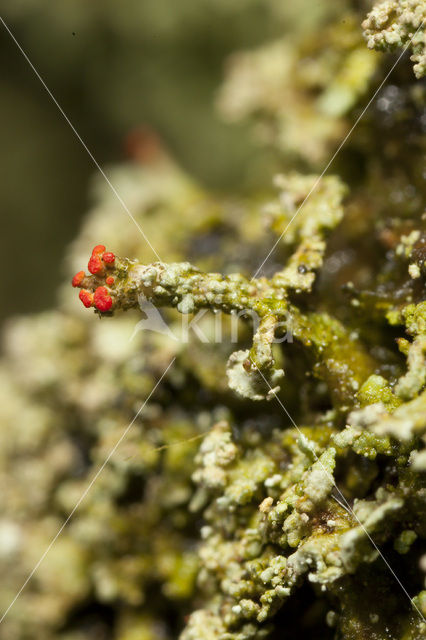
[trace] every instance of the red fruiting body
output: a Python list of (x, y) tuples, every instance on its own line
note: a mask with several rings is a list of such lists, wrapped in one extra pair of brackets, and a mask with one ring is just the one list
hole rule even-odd
[(102, 257), (104, 262), (110, 264), (114, 263), (115, 259), (115, 254), (111, 252), (105, 252)]
[(103, 264), (101, 258), (99, 254), (92, 254), (91, 258), (89, 260), (88, 265), (88, 269), (91, 273), (95, 275), (103, 271)]
[(84, 271), (80, 271), (73, 277), (72, 282), (72, 286), (75, 287), (79, 287), (82, 282), (85, 276), (85, 272)]
[(93, 248), (92, 252), (92, 256), (96, 254), (101, 254), (106, 251), (104, 250), (106, 249), (105, 246), (101, 245), (97, 245)]
[(88, 308), (92, 305), (94, 297), (92, 293), (87, 290), (83, 289), (79, 292), (79, 297), (85, 307)]
[[(106, 312), (110, 310), (113, 304), (113, 300), (105, 286), (99, 286), (93, 293), (83, 288), (79, 294), (80, 299), (85, 307), (90, 307), (94, 304), (97, 309), (101, 312)], [(105, 263), (111, 265), (115, 262), (115, 255), (111, 252), (105, 252), (105, 245), (96, 245), (93, 249), (88, 265), (89, 272), (95, 275), (105, 275)], [(86, 276), (83, 270), (76, 274), (72, 280), (72, 285), (76, 287), (80, 286)], [(106, 277), (105, 282), (109, 286), (114, 284), (115, 278), (111, 275)]]
[(91, 257), (88, 264), (88, 268), (90, 272), (94, 275), (101, 272), (103, 268), (101, 257), (105, 249), (105, 245), (97, 245), (93, 248)]
[(94, 302), (97, 309), (102, 312), (108, 311), (112, 306), (112, 299), (107, 290), (105, 286), (100, 286), (95, 290), (94, 295)]

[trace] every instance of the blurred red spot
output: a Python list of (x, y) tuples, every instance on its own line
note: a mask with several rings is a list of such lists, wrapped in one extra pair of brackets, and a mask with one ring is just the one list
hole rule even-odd
[(143, 126), (138, 129), (134, 129), (128, 133), (124, 141), (124, 151), (127, 156), (134, 161), (143, 164), (149, 164), (159, 159), (162, 155), (163, 151), (161, 142), (159, 138), (153, 130), (146, 126)]

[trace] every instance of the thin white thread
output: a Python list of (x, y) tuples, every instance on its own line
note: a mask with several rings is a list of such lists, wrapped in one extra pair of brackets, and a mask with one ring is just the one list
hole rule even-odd
[[(410, 596), (408, 592), (395, 572), (368, 532), (351, 507), (343, 494), (337, 485), (333, 474), (325, 468), (315, 451), (311, 451), (327, 476), (331, 477), (335, 488), (343, 502), (351, 514), (361, 527), (371, 543), (377, 551), (379, 555), (385, 563), (391, 573), (423, 621), (426, 623), (426, 619)], [(253, 364), (274, 396), (302, 438), (303, 434), (277, 395), (255, 363), (252, 361)], [(333, 495), (332, 497), (342, 506), (340, 503)]]
[(416, 35), (424, 24), (422, 22), (391, 68), (357, 119), (337, 149), (321, 174), (317, 179), (312, 187), (288, 223), (284, 230), (274, 244), (269, 252), (252, 277), (252, 280), (255, 279), (268, 259), (284, 236), (290, 226), (320, 182), (322, 178), (337, 156), (366, 112), (381, 89), (407, 50)]
[(352, 515), (352, 513), (350, 509), (349, 509), (342, 503), (333, 495), (329, 496), (341, 507), (351, 515)]
[[(385, 83), (407, 50), (416, 35), (424, 23), (422, 22), (393, 65), (351, 128), (335, 152), (323, 171), (310, 190), (265, 258), (252, 277), (252, 280), (256, 278), (262, 268), (281, 240), (296, 217), (300, 212), (308, 199), (320, 182), (322, 178), (337, 156), (362, 118)], [(425, 618), (411, 597), (399, 578), (362, 523), (351, 508), (348, 502), (337, 485), (333, 475), (323, 465), (314, 451), (314, 456), (321, 466), (326, 475), (331, 475), (334, 485), (339, 495), (342, 499), (346, 507), (334, 496), (331, 497), (343, 508), (353, 515), (374, 547), (413, 606), (425, 624), (426, 622)], [(254, 362), (252, 362), (293, 425), (301, 436), (303, 435), (285, 407)]]
[[(174, 357), (113, 448), (91, 481), (35, 566), (0, 619), (0, 625), (29, 582), (80, 505), (141, 412), (175, 360)], [(152, 245), (146, 235), (97, 161), (29, 58), (1, 16), (0, 17), (3, 25), (72, 130), (113, 192), (116, 197), (160, 262), (161, 258)], [(252, 277), (255, 278), (293, 222), (350, 136), (389, 77), (407, 50), (415, 36), (423, 25), (422, 22), (416, 31), (357, 119), (337, 149), (321, 174), (265, 258)], [(314, 450), (314, 456), (321, 466), (325, 474), (330, 476), (339, 495), (347, 506), (347, 510), (353, 515), (380, 556), (424, 622), (426, 620), (412, 599), (402, 583), (362, 523), (351, 508), (346, 499), (337, 485), (333, 475), (323, 465)], [(278, 402), (298, 432), (302, 436), (302, 432), (255, 363), (253, 363)], [(185, 441), (173, 443), (175, 445), (200, 438), (207, 434), (200, 435)], [(332, 496), (341, 507), (345, 508), (336, 498)], [(166, 444), (156, 450), (168, 448)]]
[(24, 582), (16, 595), (7, 608), (0, 619), (1, 624), (35, 573), (74, 514), (100, 475), (114, 453), (131, 428), (134, 423), (149, 400), (176, 359), (174, 356), (173, 358), (137, 412), (134, 417), (116, 443), (80, 497), (70, 513), (48, 546)]
[(0, 15), (0, 20), (8, 33), (29, 65), (66, 121), (102, 176), (105, 180), (123, 208), (135, 225), (153, 252), (157, 259), (161, 262), (161, 258), (151, 243), (143, 230), (128, 208), (120, 195), (109, 179), (84, 141), (49, 88), (34, 65), (1, 16)]

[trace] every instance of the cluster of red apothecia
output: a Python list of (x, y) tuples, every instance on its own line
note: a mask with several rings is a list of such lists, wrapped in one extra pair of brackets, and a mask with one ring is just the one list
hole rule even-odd
[[(80, 290), (79, 297), (85, 307), (89, 307), (94, 306), (98, 310), (102, 312), (110, 311), (113, 301), (108, 288), (105, 286), (98, 286), (93, 293), (85, 288)], [(99, 276), (106, 275), (108, 268), (114, 267), (115, 257), (114, 253), (106, 251), (105, 246), (98, 245), (94, 247), (88, 263), (88, 269), (91, 274)], [(80, 271), (72, 278), (72, 286), (77, 288), (81, 286), (86, 276), (85, 271)], [(114, 277), (108, 274), (105, 280), (106, 285), (111, 286), (114, 282)]]

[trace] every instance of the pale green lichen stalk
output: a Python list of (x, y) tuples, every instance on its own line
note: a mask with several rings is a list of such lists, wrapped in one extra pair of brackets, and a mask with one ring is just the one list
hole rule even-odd
[[(374, 369), (374, 362), (358, 341), (337, 320), (324, 313), (302, 313), (298, 307), (290, 301), (289, 290), (298, 294), (311, 291), (317, 270), (321, 267), (326, 246), (326, 237), (343, 217), (342, 198), (346, 190), (339, 180), (333, 177), (322, 178), (292, 174), (287, 177), (281, 176), (276, 182), (281, 188), (279, 204), (267, 209), (271, 225), (280, 236), (284, 233), (285, 243), (297, 246), (286, 267), (268, 279), (264, 277), (248, 279), (240, 274), (221, 275), (216, 273), (204, 273), (189, 263), (155, 263), (141, 266), (138, 261), (116, 257), (113, 266), (96, 274), (79, 278), (78, 285), (85, 295), (91, 295), (101, 290), (105, 290), (112, 301), (111, 310), (138, 308), (144, 300), (161, 307), (166, 306), (175, 308), (182, 314), (194, 313), (202, 309), (251, 316), (256, 327), (251, 350), (238, 350), (231, 355), (228, 362), (228, 376), (230, 387), (243, 396), (255, 400), (270, 399), (279, 388), (278, 383), (285, 371), (275, 366), (272, 345), (284, 337), (297, 340), (315, 354), (318, 375), (327, 382), (333, 395), (347, 402), (363, 381)], [(295, 222), (287, 236), (284, 232), (291, 222)], [(304, 200), (313, 195), (303, 210)]]

